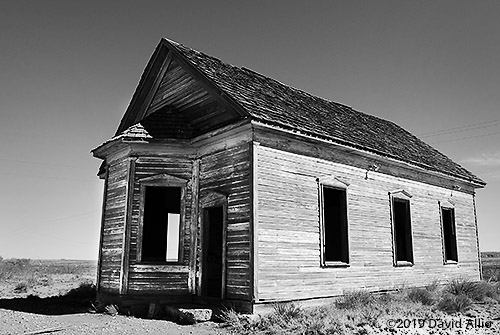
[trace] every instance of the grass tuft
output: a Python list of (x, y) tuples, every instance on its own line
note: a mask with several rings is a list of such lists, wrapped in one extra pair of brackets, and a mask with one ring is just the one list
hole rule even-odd
[(367, 305), (371, 305), (374, 300), (373, 296), (370, 292), (362, 290), (355, 291), (349, 292), (345, 294), (335, 302), (336, 306), (341, 309), (355, 309)]
[(438, 279), (434, 279), (431, 283), (425, 286), (425, 289), (430, 292), (433, 293), (437, 291), (441, 286), (441, 284), (439, 280)]
[(429, 306), (433, 304), (434, 300), (433, 293), (426, 288), (425, 289), (421, 288), (411, 288), (408, 293), (408, 298), (412, 301), (418, 303), (422, 303), (423, 305), (427, 305)]
[(273, 312), (275, 316), (279, 318), (284, 320), (286, 322), (292, 319), (294, 319), (300, 317), (302, 313), (302, 310), (300, 306), (296, 305), (293, 303), (277, 303), (279, 304), (274, 304), (273, 308), (274, 310)]
[(457, 278), (459, 279), (454, 279), (448, 282), (443, 291), (443, 294), (437, 305), (437, 308), (448, 313), (464, 312), (469, 309), (473, 301), (482, 302), (488, 299), (492, 299), (498, 301), (500, 300), (500, 285), (497, 283), (492, 283), (483, 281), (479, 282), (475, 282), (467, 279)]
[(487, 297), (494, 297), (494, 290), (491, 285), (486, 282), (475, 282), (467, 279), (459, 278), (449, 281), (445, 288), (445, 292), (457, 296), (465, 296), (472, 300), (477, 301), (483, 301)]
[(437, 306), (438, 309), (447, 313), (461, 313), (466, 312), (470, 308), (472, 301), (468, 296), (461, 294), (459, 295), (445, 294), (439, 302)]
[(249, 319), (238, 313), (232, 309), (222, 309), (220, 317), (225, 326), (230, 328), (243, 334), (244, 333), (251, 328), (252, 328), (250, 324)]
[(500, 282), (500, 267), (495, 267), (483, 266), (483, 279), (487, 281), (493, 281)]

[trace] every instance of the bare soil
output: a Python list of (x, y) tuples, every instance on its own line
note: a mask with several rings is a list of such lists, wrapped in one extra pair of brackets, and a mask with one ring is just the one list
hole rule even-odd
[(40, 297), (30, 295), (25, 297), (9, 298), (0, 299), (0, 335), (41, 334), (114, 334), (171, 334), (175, 335), (188, 334), (199, 334), (203, 335), (214, 334), (228, 334), (219, 324), (212, 322), (200, 323), (188, 326), (182, 326), (166, 320), (154, 320), (118, 315), (111, 315), (95, 312), (89, 299), (72, 297), (67, 295), (58, 296)]
[(63, 335), (76, 334), (80, 335), (93, 334), (105, 335), (110, 334), (170, 334), (174, 335), (195, 334), (207, 335), (212, 334), (225, 334), (229, 332), (219, 324), (212, 322), (208, 322), (187, 326), (182, 326), (166, 320), (152, 320), (118, 315), (114, 316), (106, 314), (93, 312), (91, 299), (80, 298), (67, 295), (70, 290), (78, 288), (82, 283), (90, 283), (95, 282), (96, 272), (96, 261), (50, 260), (3, 260), (0, 264), (0, 335), (24, 335), (47, 334)]
[(5, 335), (32, 334), (49, 334), (65, 335), (76, 334), (80, 335), (85, 334), (94, 334), (98, 335), (119, 334), (129, 335), (144, 334), (168, 334), (177, 335), (198, 334), (202, 335), (215, 334), (228, 334), (225, 330), (221, 329), (219, 325), (211, 322), (201, 323), (189, 326), (181, 326), (171, 322), (162, 320), (148, 320), (118, 315), (114, 316), (103, 314), (81, 313), (72, 314), (52, 315), (36, 314), (0, 308), (0, 334)]

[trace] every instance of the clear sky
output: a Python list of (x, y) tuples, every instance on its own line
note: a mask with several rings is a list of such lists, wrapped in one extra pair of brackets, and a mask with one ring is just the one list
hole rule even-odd
[(487, 188), (477, 190), (477, 212), (481, 250), (500, 251), (500, 228), (498, 211), (500, 192), (500, 1), (384, 1), (67, 1), (34, 1), (5, 0), (0, 3), (0, 253), (3, 257), (97, 259), (103, 183), (95, 176), (100, 162), (88, 152), (113, 135), (137, 85), (142, 72), (161, 37), (167, 37), (238, 66), (244, 66), (316, 95), (351, 106), (358, 110), (396, 122), (488, 182)]

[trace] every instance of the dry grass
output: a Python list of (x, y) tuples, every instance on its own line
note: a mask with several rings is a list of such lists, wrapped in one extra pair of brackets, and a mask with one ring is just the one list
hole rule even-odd
[(470, 308), (472, 304), (472, 300), (467, 296), (462, 294), (458, 295), (448, 294), (445, 293), (441, 298), (437, 304), (437, 308), (442, 311), (450, 314), (453, 313), (461, 313), (466, 312)]
[(482, 269), (483, 275), (483, 280), (488, 281), (500, 281), (500, 252), (481, 252)]
[(416, 303), (420, 303), (424, 305), (431, 305), (433, 304), (435, 300), (434, 293), (436, 291), (431, 291), (426, 288), (413, 288), (409, 290), (408, 297), (411, 301)]
[(96, 274), (96, 262), (92, 261), (56, 260), (5, 259), (0, 257), (0, 297), (19, 297), (26, 296), (30, 294), (41, 296), (47, 296), (63, 294), (73, 288), (75, 288), (81, 283), (92, 282)]
[(500, 301), (500, 285), (483, 282), (473, 282), (462, 279), (455, 279), (443, 285), (435, 283), (424, 288), (408, 288), (389, 293), (379, 294), (372, 294), (366, 291), (356, 291), (347, 293), (337, 299), (334, 303), (316, 308), (302, 308), (295, 303), (276, 304), (272, 312), (257, 319), (252, 319), (238, 314), (231, 310), (226, 311), (223, 318), (227, 327), (236, 334), (309, 334), (313, 335), (332, 334), (367, 334), (375, 330), (382, 333), (391, 331), (386, 325), (387, 319), (435, 319), (448, 313), (466, 312), (472, 303), (492, 299)]
[(236, 334), (340, 334), (363, 334), (368, 333), (368, 328), (374, 328), (382, 330), (386, 330), (385, 322), (387, 318), (399, 318), (408, 317), (423, 318), (435, 315), (429, 306), (413, 303), (406, 297), (405, 293), (395, 293), (379, 295), (373, 295), (365, 291), (354, 291), (341, 296), (335, 303), (315, 308), (302, 308), (294, 303), (280, 304), (275, 305), (272, 312), (255, 320), (239, 315), (233, 311), (226, 311), (224, 319), (227, 326)]

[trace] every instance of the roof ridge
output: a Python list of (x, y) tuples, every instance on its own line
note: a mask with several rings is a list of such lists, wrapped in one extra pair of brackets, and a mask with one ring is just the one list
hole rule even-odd
[[(271, 77), (267, 76), (247, 67), (237, 67), (242, 70), (251, 72), (267, 79), (278, 83), (288, 88), (295, 90), (311, 97), (315, 99), (319, 99), (323, 100), (328, 103), (332, 103), (341, 106), (339, 107), (347, 108), (353, 111), (358, 112), (359, 112), (350, 106), (342, 103), (337, 102), (321, 96), (315, 95), (300, 88), (298, 88), (294, 86)], [(234, 66), (229, 63), (225, 63), (232, 66)]]
[(257, 71), (244, 66), (240, 66), (232, 64), (212, 55), (210, 55), (181, 43), (175, 41), (167, 38), (163, 38), (167, 41), (171, 43), (175, 46), (180, 46), (187, 49), (191, 51), (220, 62), (226, 65), (236, 69), (245, 71), (250, 72), (266, 79), (271, 80), (280, 84), (288, 88), (295, 90), (311, 97), (315, 99), (320, 99), (326, 101), (324, 102), (333, 103), (342, 107), (350, 109), (352, 111), (364, 114), (375, 117), (377, 117), (370, 114), (363, 112), (359, 111), (348, 105), (335, 101), (329, 99), (321, 96), (315, 95), (302, 89), (268, 76)]
[(355, 109), (350, 106), (319, 96), (277, 80), (247, 67), (239, 67), (170, 39), (164, 39), (168, 43), (220, 90), (228, 95), (254, 119), (263, 122), (325, 138), (354, 147), (361, 147), (380, 155), (386, 156), (450, 175), (457, 176), (482, 186), (486, 183), (463, 167), (395, 122)]

